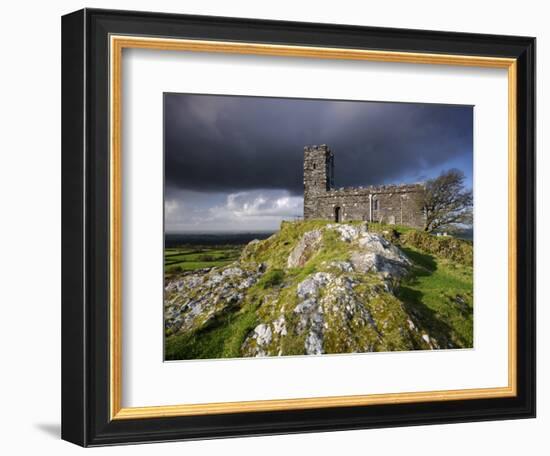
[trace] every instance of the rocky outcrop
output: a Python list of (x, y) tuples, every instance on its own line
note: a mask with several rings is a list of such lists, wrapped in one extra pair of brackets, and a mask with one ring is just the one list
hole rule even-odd
[(302, 267), (316, 251), (320, 244), (322, 237), (322, 232), (319, 230), (313, 230), (305, 233), (296, 246), (289, 255), (287, 263), (287, 267), (290, 268)]
[(324, 310), (319, 298), (321, 289), (327, 285), (333, 278), (331, 274), (319, 272), (312, 275), (299, 284), (297, 288), (297, 295), (300, 301), (294, 308), (293, 311), (298, 317), (298, 321), (296, 325), (296, 333), (299, 335), (305, 334), (304, 350), (306, 354), (319, 354), (323, 353), (323, 336), (325, 323)]
[(313, 355), (327, 353), (348, 353), (421, 348), (432, 348), (433, 341), (418, 329), (400, 301), (394, 296), (379, 282), (369, 283), (357, 275), (318, 272), (309, 276), (298, 284), (289, 321), (282, 315), (272, 321), (267, 321), (256, 326), (243, 345), (243, 352), (248, 356), (273, 356), (283, 354), (287, 345), (286, 337), (299, 342), (302, 354)]
[(240, 260), (228, 266), (177, 277), (165, 285), (165, 326), (168, 335), (197, 335), (215, 325), (224, 318), (235, 319), (246, 312), (248, 325), (240, 338), (238, 356), (318, 355), (325, 353), (344, 353), (435, 348), (436, 343), (393, 293), (394, 285), (410, 271), (411, 262), (402, 251), (379, 234), (368, 232), (366, 224), (311, 224), (283, 226), (282, 231), (264, 241), (254, 241), (244, 248)]
[[(403, 277), (407, 272), (411, 263), (404, 253), (399, 248), (387, 241), (383, 235), (376, 233), (369, 233), (365, 224), (356, 225), (330, 224), (325, 227), (324, 231), (333, 231), (339, 234), (339, 239), (346, 243), (354, 244), (350, 257), (350, 263), (341, 262), (332, 264), (342, 267), (350, 267), (356, 271), (365, 273), (372, 272), (379, 273), (385, 278)], [(322, 237), (322, 230), (316, 230), (305, 233), (288, 257), (287, 267), (291, 268), (302, 267), (320, 248)]]
[(351, 254), (351, 262), (355, 270), (361, 272), (373, 272), (381, 274), (385, 278), (399, 278), (405, 275), (408, 271), (411, 265), (410, 261), (402, 251), (388, 241), (380, 234), (367, 232), (362, 234), (358, 241), (359, 249)]
[(246, 270), (235, 265), (221, 269), (214, 268), (205, 273), (195, 273), (170, 281), (165, 287), (165, 308), (164, 312), (165, 318), (165, 329), (171, 334), (179, 332), (191, 332), (203, 327), (222, 313), (240, 307), (246, 292), (261, 277), (261, 272)]
[(327, 231), (328, 230), (336, 231), (340, 236), (340, 240), (347, 242), (351, 242), (358, 239), (361, 236), (367, 233), (367, 223), (363, 223), (358, 225), (336, 224), (330, 224), (326, 226)]

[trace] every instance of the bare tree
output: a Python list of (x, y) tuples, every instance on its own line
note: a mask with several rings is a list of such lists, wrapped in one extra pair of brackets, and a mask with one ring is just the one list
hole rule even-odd
[(424, 230), (428, 232), (444, 229), (450, 231), (456, 230), (459, 225), (470, 225), (473, 220), (473, 194), (471, 190), (465, 189), (464, 183), (465, 177), (462, 171), (456, 169), (452, 169), (441, 173), (437, 178), (428, 180), (425, 184), (425, 188), (422, 196), (421, 203), (426, 216)]

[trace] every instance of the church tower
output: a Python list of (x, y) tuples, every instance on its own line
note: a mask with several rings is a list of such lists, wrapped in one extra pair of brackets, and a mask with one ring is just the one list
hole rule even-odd
[(334, 181), (334, 162), (333, 153), (326, 144), (318, 146), (313, 145), (304, 147), (304, 219), (308, 219), (315, 218), (317, 212), (317, 196), (328, 191), (333, 187)]

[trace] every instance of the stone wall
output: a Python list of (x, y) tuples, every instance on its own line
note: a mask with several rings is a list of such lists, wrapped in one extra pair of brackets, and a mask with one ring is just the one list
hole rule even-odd
[(329, 148), (325, 144), (320, 146), (306, 146), (304, 149), (304, 218), (316, 218), (318, 212), (317, 205), (317, 197), (324, 194), (333, 187), (334, 164), (333, 155)]
[(401, 185), (392, 185), (343, 188), (337, 189), (333, 188), (334, 164), (333, 154), (325, 144), (321, 146), (307, 146), (304, 150), (304, 219), (323, 219), (343, 222), (354, 220), (360, 220), (403, 225), (422, 228), (425, 219), (419, 200), (423, 188), (423, 184)]

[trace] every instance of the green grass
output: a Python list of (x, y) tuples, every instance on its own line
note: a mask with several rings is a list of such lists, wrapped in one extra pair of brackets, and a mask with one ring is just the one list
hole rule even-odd
[(473, 346), (473, 271), (471, 267), (409, 247), (401, 247), (414, 263), (413, 271), (401, 284), (396, 295), (403, 301), (407, 308), (415, 317), (420, 326), (426, 329), (430, 336), (434, 337), (444, 345), (440, 348), (455, 347), (469, 348)]
[(197, 359), (228, 358), (240, 357), (240, 348), (246, 336), (257, 324), (256, 310), (252, 305), (236, 313), (232, 313), (224, 315), (195, 333), (170, 336), (165, 339), (165, 360)]
[(397, 235), (392, 240), (403, 250), (414, 263), (414, 267), (409, 277), (402, 281), (397, 294), (422, 327), (426, 329), (430, 335), (443, 343), (441, 348), (454, 347), (473, 347), (473, 246), (472, 242), (449, 237), (437, 237), (409, 227), (369, 223), (369, 231), (392, 233)]
[(272, 288), (272, 287), (280, 285), (283, 281), (285, 274), (283, 270), (278, 269), (274, 269), (265, 273), (261, 278), (258, 285), (259, 286), (264, 289)]
[(164, 254), (164, 261), (165, 275), (169, 276), (177, 272), (190, 271), (207, 268), (224, 266), (233, 262), (238, 259), (243, 246), (240, 245), (236, 246), (232, 245), (226, 246), (199, 246), (188, 245), (175, 248), (166, 248)]
[(249, 252), (249, 258), (256, 262), (267, 264), (268, 268), (278, 269), (282, 269), (286, 268), (288, 256), (297, 243), (305, 233), (325, 226), (329, 222), (320, 220), (308, 220), (298, 223), (286, 222), (282, 222), (280, 230), (277, 234), (257, 244), (252, 251)]
[[(294, 268), (286, 270), (288, 257), (299, 241), (306, 232), (322, 228), (331, 222), (320, 220), (307, 220), (299, 223), (283, 222), (280, 231), (274, 236), (258, 244), (253, 251), (249, 252), (249, 258), (256, 262), (267, 264), (268, 269), (278, 269), (285, 270), (289, 275), (295, 279), (301, 279), (321, 269), (321, 264), (331, 261), (348, 259), (349, 254), (349, 245), (339, 239), (339, 234), (333, 231), (325, 232), (323, 236), (323, 243), (318, 252), (308, 259), (303, 268)], [(351, 224), (358, 224), (362, 222), (348, 222)]]

